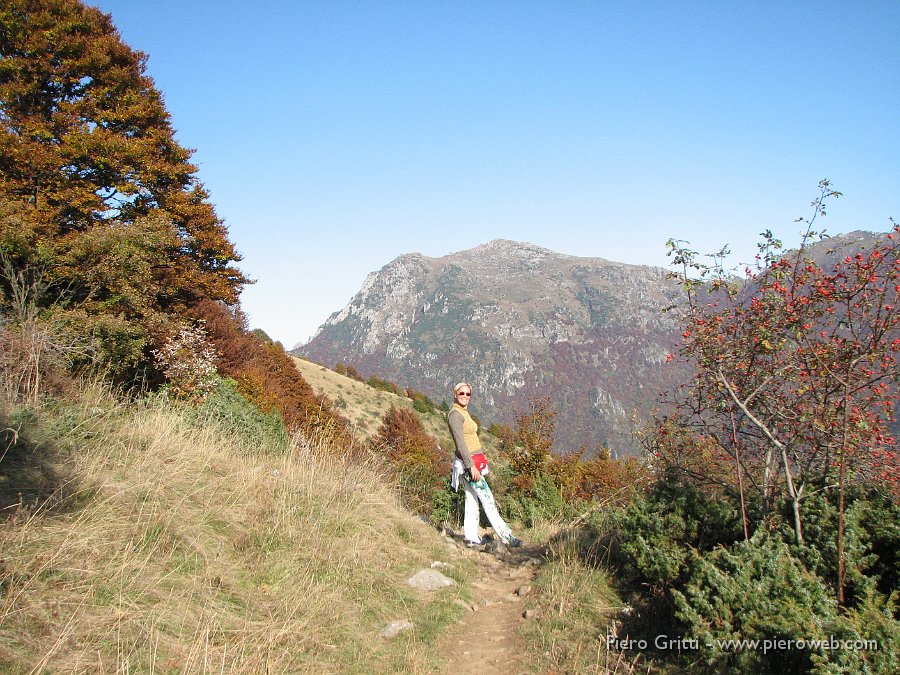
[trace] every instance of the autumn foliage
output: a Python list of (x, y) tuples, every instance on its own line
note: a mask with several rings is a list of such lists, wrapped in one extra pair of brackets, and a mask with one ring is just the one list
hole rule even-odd
[(599, 452), (590, 457), (585, 457), (583, 451), (559, 457), (554, 455), (546, 470), (560, 487), (562, 497), (569, 502), (581, 502), (602, 501), (606, 503), (625, 503), (632, 495), (634, 489), (639, 489), (648, 482), (648, 473), (640, 458), (612, 459), (608, 452)]
[[(771, 232), (763, 232), (756, 261), (739, 271), (727, 268), (728, 249), (703, 257), (680, 241), (669, 241), (683, 295), (681, 346), (668, 358), (692, 369), (694, 376), (670, 394), (643, 437), (654, 480), (627, 504), (592, 519), (596, 543), (631, 593), (635, 613), (617, 629), (617, 636), (653, 642), (659, 634), (682, 634), (700, 646), (683, 655), (660, 649), (657, 656), (676, 670), (704, 667), (715, 672), (896, 672), (897, 661), (891, 646), (900, 635), (896, 604), (898, 542), (897, 441), (890, 432), (898, 396), (898, 352), (900, 348), (900, 230), (831, 240), (811, 230), (815, 221), (825, 215), (826, 201), (841, 196), (824, 180), (798, 249), (787, 252)], [(815, 647), (808, 638), (819, 634), (868, 639), (875, 651)], [(768, 651), (722, 648), (732, 640), (788, 640), (805, 646)]]
[(424, 430), (418, 414), (409, 409), (392, 406), (384, 416), (380, 427), (372, 442), (373, 452), (385, 456), (400, 486), (400, 493), (407, 507), (418, 513), (431, 514), (434, 493), (442, 488), (449, 468), (447, 460), (438, 449), (435, 439)]
[(266, 412), (277, 410), (289, 430), (329, 433), (341, 448), (350, 444), (348, 427), (326, 400), (317, 398), (280, 345), (249, 332), (237, 301), (247, 278), (234, 266), (239, 258), (190, 161), (192, 151), (177, 144), (169, 116), (151, 78), (145, 74), (146, 56), (123, 43), (109, 16), (76, 0), (11, 0), (0, 7), (0, 288), (3, 292), (0, 311), (9, 321), (0, 338), (16, 345), (32, 345), (18, 360), (29, 377), (17, 386), (32, 396), (49, 362), (67, 362), (70, 367), (92, 366), (121, 383), (154, 385), (165, 379), (176, 396), (196, 401), (215, 386), (215, 371), (238, 382), (239, 391)]
[(548, 397), (531, 398), (516, 415), (516, 427), (514, 432), (506, 429), (501, 441), (501, 449), (506, 456), (515, 477), (514, 482), (519, 489), (526, 490), (531, 489), (536, 479), (544, 473), (550, 456), (556, 425), (556, 410)]
[(588, 504), (601, 504), (624, 503), (647, 483), (648, 475), (645, 464), (639, 458), (613, 459), (605, 448), (589, 454), (584, 447), (578, 452), (562, 455), (553, 451), (556, 422), (556, 409), (548, 397), (536, 397), (527, 401), (516, 415), (516, 428), (499, 425), (492, 426), (492, 431), (500, 439), (499, 452), (508, 466), (500, 475), (508, 473), (509, 491), (516, 510), (528, 521), (536, 514), (556, 518), (574, 510), (581, 510)]
[[(875, 246), (841, 257), (834, 266), (824, 267), (808, 255), (806, 246), (784, 255), (777, 240), (766, 232), (756, 270), (747, 269), (743, 280), (730, 279), (721, 269), (700, 265), (695, 253), (678, 244), (671, 245), (676, 261), (684, 266), (683, 282), (688, 300), (680, 355), (696, 366), (696, 378), (676, 402), (679, 426), (662, 421), (655, 439), (660, 457), (710, 481), (729, 486), (735, 493), (759, 495), (764, 512), (770, 512), (782, 496), (791, 503), (797, 537), (802, 539), (802, 501), (808, 492), (849, 481), (872, 482), (896, 488), (899, 476), (895, 440), (888, 431), (897, 400), (898, 360), (900, 349), (900, 257), (900, 228), (896, 227)], [(824, 213), (824, 198), (838, 196), (824, 183), (822, 196), (815, 203), (817, 216)], [(689, 270), (700, 271), (700, 279), (690, 277)], [(708, 455), (698, 463), (698, 451)]]
[(770, 232), (764, 233), (756, 265), (745, 269), (743, 278), (736, 278), (721, 266), (727, 250), (713, 256), (713, 264), (704, 263), (681, 242), (670, 241), (670, 252), (683, 271), (679, 277), (687, 297), (680, 356), (695, 368), (695, 379), (675, 394), (666, 417), (659, 418), (646, 443), (665, 470), (675, 469), (697, 485), (711, 486), (738, 505), (746, 541), (758, 530), (777, 529), (785, 512), (798, 544), (806, 543), (806, 505), (827, 496), (833, 499), (838, 521), (834, 524), (835, 574), (838, 602), (844, 603), (845, 519), (849, 494), (870, 487), (897, 496), (900, 479), (896, 440), (890, 431), (898, 399), (900, 329), (900, 225), (870, 245), (843, 253), (825, 264), (812, 256), (813, 222), (825, 213), (825, 201), (841, 195), (823, 181), (805, 232), (800, 248), (787, 253)]
[(0, 247), (4, 264), (0, 278), (6, 312), (14, 310), (15, 286), (24, 276), (34, 281), (30, 298), (44, 325), (67, 340), (84, 342), (81, 363), (100, 363), (120, 379), (139, 378), (150, 361), (150, 350), (181, 329), (185, 311), (202, 297), (235, 305), (246, 278), (233, 264), (240, 260), (190, 161), (191, 151), (178, 145), (161, 95), (145, 72), (146, 56), (124, 45), (109, 16), (76, 0), (9, 0), (0, 6)]
[(217, 364), (219, 372), (237, 382), (242, 393), (266, 412), (274, 410), (279, 412), (289, 430), (328, 435), (334, 440), (336, 447), (348, 449), (352, 443), (347, 423), (332, 407), (329, 401), (316, 395), (280, 344), (267, 341), (247, 329), (245, 318), (240, 311), (209, 300), (204, 300), (196, 304), (192, 310), (194, 317), (203, 321), (210, 340), (218, 353)]

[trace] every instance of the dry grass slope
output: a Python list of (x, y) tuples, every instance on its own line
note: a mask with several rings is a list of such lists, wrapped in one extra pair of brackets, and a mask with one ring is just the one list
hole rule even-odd
[[(194, 427), (167, 403), (149, 403), (126, 407), (96, 392), (67, 410), (37, 413), (46, 433), (67, 434), (64, 445), (77, 451), (55, 451), (60, 473), (68, 477), (67, 498), (10, 511), (0, 526), (0, 669), (10, 672), (433, 672), (440, 669), (429, 649), (429, 640), (462, 611), (453, 601), (466, 591), (450, 589), (427, 601), (403, 583), (412, 572), (448, 554), (437, 532), (406, 513), (372, 464), (336, 461), (326, 442), (295, 437), (288, 455), (251, 456), (208, 429)], [(377, 639), (379, 628), (394, 619), (411, 619), (417, 629), (392, 642)], [(467, 571), (456, 565), (452, 573), (462, 580)]]
[[(410, 398), (375, 389), (369, 385), (302, 358), (292, 357), (305, 380), (310, 384), (317, 395), (326, 395), (335, 405), (339, 412), (350, 421), (352, 432), (357, 438), (366, 439), (375, 435), (380, 427), (382, 418), (392, 406), (413, 410), (413, 402)], [(448, 429), (444, 413), (438, 411), (434, 413), (417, 413), (422, 421), (425, 431), (436, 439), (440, 447), (446, 451), (448, 462), (448, 471), (453, 445)], [(482, 433), (481, 440), (491, 450), (495, 442), (492, 436)]]
[(535, 580), (539, 592), (531, 604), (537, 619), (525, 625), (525, 633), (534, 652), (543, 655), (542, 664), (547, 672), (612, 674), (619, 675), (655, 671), (638, 656), (629, 656), (607, 647), (605, 638), (624, 609), (621, 599), (611, 587), (608, 573), (598, 566), (585, 563), (585, 558), (594, 555), (595, 551), (585, 550), (586, 541), (580, 541), (577, 532), (561, 532), (551, 539), (548, 563), (542, 566)]

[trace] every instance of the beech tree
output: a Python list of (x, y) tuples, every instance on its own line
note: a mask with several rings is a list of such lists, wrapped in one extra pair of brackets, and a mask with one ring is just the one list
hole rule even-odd
[(811, 229), (817, 217), (825, 215), (825, 201), (841, 196), (822, 180), (812, 219), (802, 219), (807, 228), (800, 248), (788, 254), (770, 232), (764, 233), (755, 267), (746, 267), (743, 278), (735, 277), (721, 264), (728, 250), (717, 253), (708, 264), (682, 242), (669, 242), (687, 299), (680, 355), (695, 367), (695, 379), (678, 393), (672, 416), (660, 421), (651, 443), (663, 460), (701, 479), (715, 482), (740, 495), (747, 531), (746, 494), (751, 491), (759, 496), (765, 516), (781, 498), (790, 503), (796, 539), (803, 542), (802, 501), (811, 492), (838, 489), (842, 498), (848, 480), (897, 487), (899, 476), (895, 442), (888, 430), (897, 401), (898, 357), (900, 350), (900, 257), (900, 227), (896, 226), (874, 245), (825, 266), (812, 258), (809, 245), (818, 235)]
[[(48, 287), (39, 302), (69, 311), (68, 319), (89, 332), (101, 326), (129, 334), (129, 340), (155, 339), (172, 330), (171, 319), (203, 297), (235, 304), (246, 277), (232, 264), (240, 260), (190, 161), (192, 151), (178, 144), (161, 95), (145, 72), (146, 56), (123, 43), (109, 16), (76, 0), (6, 0), (0, 7), (0, 248), (14, 275), (26, 269), (45, 278)], [(10, 273), (3, 279), (9, 297)]]

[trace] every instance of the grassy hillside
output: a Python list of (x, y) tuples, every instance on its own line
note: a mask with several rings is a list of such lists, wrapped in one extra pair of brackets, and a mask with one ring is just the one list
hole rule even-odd
[[(96, 390), (71, 403), (39, 408), (5, 407), (3, 417), (2, 493), (6, 500), (0, 531), (0, 667), (5, 672), (391, 672), (428, 672), (439, 669), (428, 647), (432, 638), (463, 611), (454, 601), (466, 592), (459, 587), (426, 598), (403, 583), (415, 571), (450, 554), (437, 532), (403, 510), (375, 464), (336, 458), (326, 441), (295, 437), (279, 452), (254, 449), (219, 420), (200, 421), (196, 414), (160, 399), (127, 406)], [(415, 634), (388, 642), (377, 637), (382, 625), (398, 618), (415, 622)], [(462, 581), (472, 571), (456, 562), (448, 574)]]
[[(450, 544), (437, 531), (403, 508), (381, 458), (343, 457), (328, 438), (288, 437), (282, 428), (223, 385), (198, 408), (158, 396), (127, 403), (98, 386), (68, 398), (30, 405), (0, 401), (0, 672), (359, 672), (437, 673), (448, 670), (448, 650), (455, 652), (460, 621), (507, 569)], [(596, 651), (596, 627), (606, 625), (619, 604), (603, 579), (556, 543), (535, 577), (535, 592), (526, 600), (533, 618), (520, 624), (523, 605), (504, 605), (528, 649), (525, 659), (539, 671), (606, 672), (607, 655)], [(305, 362), (300, 364), (318, 390), (345, 396), (347, 417), (375, 424), (390, 406), (411, 406), (411, 402)], [(452, 565), (442, 570), (460, 585), (427, 595), (408, 587), (406, 578), (437, 561)], [(415, 628), (390, 641), (378, 635), (386, 623), (411, 620)], [(445, 432), (442, 414), (422, 416), (435, 436)], [(627, 662), (612, 669), (630, 673)], [(537, 529), (525, 535), (537, 544)]]
[[(373, 388), (369, 385), (302, 358), (292, 357), (305, 380), (310, 384), (317, 395), (325, 395), (330, 399), (340, 413), (350, 421), (353, 434), (362, 439), (368, 439), (377, 433), (383, 417), (391, 406), (413, 410), (413, 401), (409, 398)], [(439, 446), (447, 451), (448, 460), (452, 453), (453, 444), (448, 429), (444, 413), (438, 411), (434, 413), (418, 413), (427, 432), (437, 439)], [(495, 442), (492, 436), (481, 432), (480, 437), (485, 446), (491, 449)]]

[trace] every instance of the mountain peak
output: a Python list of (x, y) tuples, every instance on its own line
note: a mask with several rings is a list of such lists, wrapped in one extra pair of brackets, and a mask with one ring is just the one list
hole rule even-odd
[(549, 257), (559, 257), (563, 255), (554, 251), (531, 243), (498, 238), (472, 248), (447, 256), (452, 258), (457, 257), (475, 259), (479, 258), (490, 259), (529, 260), (537, 260)]
[(637, 451), (630, 430), (631, 409), (645, 407), (652, 399), (643, 388), (656, 380), (675, 339), (673, 318), (662, 310), (673, 302), (663, 270), (563, 254), (526, 242), (498, 239), (438, 258), (406, 253), (370, 276), (344, 310), (333, 315), (300, 353), (320, 363), (350, 362), (365, 375), (375, 374), (417, 389), (440, 400), (454, 383), (464, 378), (479, 390), (477, 413), (489, 421), (511, 423), (519, 407), (533, 397), (547, 395), (570, 404), (560, 410), (557, 444), (562, 451), (603, 445), (619, 452)]
[(551, 250), (531, 243), (505, 239), (501, 238), (497, 238), (469, 250), (478, 251), (506, 251), (510, 252), (521, 251), (539, 252), (545, 254), (560, 255)]

